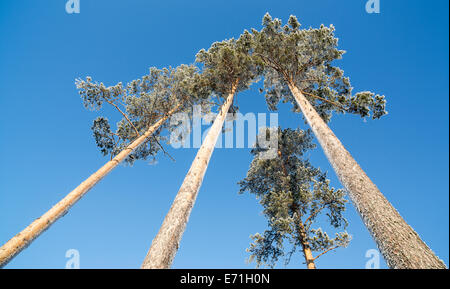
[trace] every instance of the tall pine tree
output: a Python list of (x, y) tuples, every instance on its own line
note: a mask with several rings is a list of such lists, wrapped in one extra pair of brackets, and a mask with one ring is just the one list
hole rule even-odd
[(337, 48), (338, 40), (334, 35), (334, 26), (326, 27), (302, 29), (294, 16), (290, 17), (287, 25), (282, 26), (280, 19), (273, 19), (267, 13), (263, 19), (263, 27), (261, 31), (253, 30), (253, 55), (259, 56), (264, 69), (266, 97), (269, 107), (273, 109), (280, 100), (293, 103), (295, 111), (301, 112), (314, 133), (341, 182), (348, 192), (364, 223), (370, 232), (390, 268), (445, 268), (445, 265), (420, 238), (416, 232), (410, 227), (369, 178), (327, 125), (333, 111), (341, 113), (354, 113), (364, 117), (371, 116), (376, 119), (386, 114), (384, 97), (370, 92), (363, 92), (352, 95), (352, 89), (348, 78), (344, 77), (342, 70), (334, 65), (335, 60), (340, 59), (345, 52)]
[(224, 101), (215, 120), (208, 132), (197, 154), (157, 235), (154, 239), (142, 265), (144, 269), (157, 268), (170, 268), (174, 257), (179, 247), (180, 242), (205, 174), (215, 146), (228, 112), (232, 106), (235, 95), (240, 91), (247, 89), (259, 74), (252, 58), (249, 54), (251, 37), (248, 32), (241, 35), (238, 40), (234, 39), (214, 43), (208, 51), (202, 50), (197, 54), (197, 61), (203, 66), (202, 75), (209, 80), (212, 93)]
[[(308, 269), (316, 269), (316, 259), (325, 254), (340, 247), (346, 247), (351, 237), (345, 232), (338, 232), (333, 239), (317, 225), (319, 224), (330, 226), (334, 228), (345, 228), (348, 224), (343, 215), (346, 203), (344, 190), (331, 188), (325, 174), (318, 169), (313, 167), (305, 157), (305, 153), (314, 147), (310, 131), (275, 128), (278, 138), (277, 157), (269, 159), (260, 157), (260, 153), (271, 148), (261, 148), (258, 144), (251, 152), (254, 157), (245, 179), (239, 183), (241, 187), (240, 194), (247, 191), (256, 195), (264, 209), (263, 212), (268, 221), (269, 229), (262, 235), (258, 233), (252, 236), (253, 242), (248, 250), (251, 255), (249, 260), (256, 260), (257, 266), (266, 265), (274, 267), (281, 256), (285, 256), (285, 264), (289, 263), (293, 254), (300, 249)], [(324, 219), (321, 215), (325, 215), (326, 221), (318, 221)], [(262, 134), (270, 133), (270, 128)], [(317, 251), (316, 257), (312, 254)]]
[(120, 83), (114, 86), (107, 87), (102, 83), (93, 82), (90, 77), (85, 80), (77, 79), (76, 84), (86, 108), (99, 109), (105, 104), (111, 105), (119, 114), (122, 118), (117, 125), (117, 129), (113, 132), (107, 118), (99, 117), (95, 120), (92, 129), (97, 144), (103, 155), (111, 155), (111, 160), (90, 176), (65, 197), (44, 214), (11, 239), (0, 248), (0, 267), (4, 266), (58, 219), (66, 214), (71, 207), (102, 179), (120, 163), (125, 160), (131, 164), (138, 159), (146, 159), (154, 156), (162, 148), (160, 141), (165, 139), (160, 133), (167, 127), (167, 119), (176, 112), (189, 111), (193, 103), (202, 103), (210, 96), (206, 84), (195, 66), (182, 65), (176, 68), (161, 69), (151, 68), (149, 74), (131, 82), (125, 87)]

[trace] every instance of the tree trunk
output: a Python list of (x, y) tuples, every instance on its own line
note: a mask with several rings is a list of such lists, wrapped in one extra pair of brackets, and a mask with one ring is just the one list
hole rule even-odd
[(226, 117), (226, 115), (233, 101), (234, 93), (237, 85), (235, 85), (221, 109), (209, 131), (190, 168), (167, 215), (166, 216), (160, 229), (157, 235), (154, 239), (141, 267), (143, 269), (166, 269), (170, 268), (174, 257), (179, 247), (180, 242), (201, 185), (216, 143)]
[(316, 269), (313, 256), (311, 250), (309, 246), (304, 246), (302, 243), (303, 251), (304, 255), (307, 266), (307, 269)]
[(54, 222), (67, 213), (69, 209), (93, 187), (121, 162), (135, 149), (154, 133), (180, 106), (179, 104), (167, 114), (150, 127), (146, 132), (130, 144), (127, 148), (123, 150), (110, 161), (108, 162), (97, 171), (84, 181), (64, 198), (43, 215), (32, 223), (22, 231), (12, 238), (0, 248), (0, 268), (4, 266), (14, 257), (24, 249), (31, 244), (32, 241), (51, 226)]
[(307, 265), (307, 269), (316, 269), (315, 263), (314, 262), (315, 258), (313, 257), (309, 242), (307, 240), (306, 230), (305, 229), (302, 222), (300, 221), (298, 225), (298, 231), (304, 255), (305, 260)]
[[(297, 231), (299, 239), (301, 243), (304, 256), (306, 264), (307, 264), (307, 269), (316, 269), (315, 263), (314, 262), (315, 258), (313, 257), (309, 242), (307, 240), (307, 235), (306, 230), (301, 219), (301, 213), (299, 209), (298, 208), (297, 204), (293, 204), (290, 209), (294, 212), (297, 211), (298, 217), (299, 218), (298, 222)], [(283, 172), (284, 176), (287, 178), (289, 175), (283, 159), (283, 156), (281, 151), (279, 147), (278, 154), (278, 155), (280, 159)], [(290, 185), (286, 184), (285, 184), (287, 188)]]
[(416, 232), (411, 228), (372, 182), (318, 114), (313, 107), (292, 81), (288, 83), (291, 91), (318, 140), (341, 182), (345, 187), (362, 219), (375, 241), (390, 268), (447, 268), (444, 264), (420, 238)]

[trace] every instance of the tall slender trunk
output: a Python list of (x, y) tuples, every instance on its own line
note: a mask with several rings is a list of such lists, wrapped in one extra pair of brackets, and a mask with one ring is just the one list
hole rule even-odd
[(375, 241), (390, 268), (447, 268), (444, 264), (420, 238), (418, 234), (410, 227), (369, 178), (314, 109), (314, 108), (292, 81), (287, 83), (291, 91), (318, 140), (341, 182), (345, 187), (362, 219)]
[(233, 87), (209, 131), (198, 152), (189, 170), (157, 235), (154, 239), (141, 267), (143, 269), (168, 269), (171, 265), (179, 246), (184, 231), (204, 177), (218, 137), (220, 133), (228, 111), (232, 103), (237, 83)]
[(149, 128), (146, 132), (131, 143), (128, 147), (123, 150), (110, 161), (105, 164), (77, 187), (42, 216), (33, 222), (22, 231), (12, 238), (0, 248), (0, 268), (4, 266), (13, 258), (24, 249), (31, 244), (32, 241), (51, 226), (54, 222), (67, 213), (69, 209), (93, 187), (121, 162), (135, 149), (140, 145), (156, 131), (171, 115), (177, 111), (180, 105), (178, 105), (170, 111)]
[[(307, 264), (307, 269), (316, 269), (315, 263), (314, 262), (315, 258), (313, 257), (309, 242), (307, 240), (307, 233), (300, 216), (301, 216), (300, 210), (298, 208), (297, 204), (293, 204), (291, 207), (292, 211), (297, 211), (299, 218), (297, 226), (298, 237), (299, 237), (303, 252), (306, 264)], [(279, 147), (278, 153), (281, 163), (283, 173), (285, 177), (289, 177), (288, 172), (284, 162), (282, 153)], [(289, 187), (289, 185), (285, 183), (286, 187)]]
[(315, 262), (314, 264), (315, 259), (312, 254), (312, 253), (309, 242), (307, 240), (306, 231), (303, 224), (300, 219), (298, 225), (298, 229), (300, 240), (302, 247), (304, 255), (305, 260), (307, 265), (307, 269), (316, 269)]

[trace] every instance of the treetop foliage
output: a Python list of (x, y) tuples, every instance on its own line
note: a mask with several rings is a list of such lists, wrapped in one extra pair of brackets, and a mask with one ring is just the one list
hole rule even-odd
[(386, 102), (384, 96), (376, 95), (371, 92), (362, 92), (352, 95), (352, 89), (349, 78), (344, 76), (343, 70), (334, 65), (335, 60), (341, 59), (345, 51), (338, 49), (338, 40), (335, 36), (333, 24), (328, 27), (322, 25), (318, 28), (301, 29), (301, 25), (295, 16), (290, 16), (287, 24), (283, 26), (281, 20), (272, 18), (268, 13), (263, 18), (262, 24), (263, 28), (259, 31), (252, 28), (252, 55), (259, 57), (263, 68), (265, 96), (269, 109), (276, 110), (279, 102), (292, 102), (294, 106), (294, 111), (299, 112), (299, 108), (288, 87), (288, 82), (298, 87), (325, 121), (330, 121), (332, 112), (357, 114), (364, 118), (370, 116), (374, 119), (379, 118), (387, 113), (385, 109)]
[[(291, 16), (286, 25), (266, 14), (263, 19), (263, 27), (260, 32), (254, 29), (250, 32), (246, 30), (236, 39), (231, 39), (213, 43), (208, 50), (202, 49), (196, 54), (196, 65), (181, 65), (175, 68), (150, 69), (149, 73), (124, 85), (119, 83), (110, 87), (94, 81), (89, 76), (85, 80), (77, 79), (76, 84), (86, 109), (99, 110), (106, 103), (118, 111), (122, 117), (114, 130), (106, 117), (97, 117), (92, 127), (97, 144), (104, 155), (114, 155), (126, 147), (128, 143), (146, 131), (147, 128), (179, 104), (179, 111), (191, 113), (193, 104), (201, 104), (204, 111), (210, 111), (213, 105), (221, 105), (211, 100), (216, 96), (225, 99), (235, 86), (237, 92), (247, 89), (262, 76), (264, 80), (264, 86), (266, 101), (270, 110), (276, 110), (280, 101), (293, 103), (295, 112), (300, 110), (291, 93), (287, 84), (292, 83), (300, 89), (323, 118), (328, 122), (333, 111), (341, 113), (347, 112), (367, 117), (378, 118), (386, 114), (384, 97), (368, 91), (353, 95), (349, 80), (340, 68), (334, 65), (334, 61), (341, 58), (344, 52), (337, 48), (338, 41), (334, 34), (334, 26), (326, 27), (303, 29), (295, 17)], [(165, 140), (161, 133), (169, 127), (165, 123), (151, 138), (126, 160), (130, 163), (139, 158), (154, 157), (161, 147), (160, 141)], [(232, 110), (237, 110), (233, 103)]]
[[(147, 75), (130, 82), (125, 86), (121, 83), (107, 87), (102, 83), (94, 82), (90, 76), (86, 80), (76, 79), (76, 85), (86, 108), (97, 110), (101, 108), (104, 103), (110, 104), (121, 114), (122, 118), (116, 125), (116, 130), (113, 132), (107, 118), (101, 116), (94, 120), (92, 128), (97, 145), (102, 153), (112, 157), (125, 148), (132, 141), (145, 132), (148, 128), (174, 108), (178, 107), (177, 111), (190, 111), (192, 104), (203, 104), (208, 100), (211, 90), (206, 79), (199, 73), (199, 69), (193, 65), (181, 65), (175, 68), (167, 68), (159, 69), (152, 67)], [(125, 160), (131, 165), (135, 160), (153, 158), (162, 147), (160, 142), (167, 139), (161, 133), (167, 126), (166, 122), (143, 144), (139, 147)]]
[(196, 61), (204, 67), (202, 73), (210, 81), (210, 85), (214, 93), (221, 97), (226, 97), (231, 91), (233, 86), (237, 83), (236, 92), (248, 89), (251, 84), (255, 81), (261, 72), (260, 67), (255, 64), (255, 57), (251, 55), (250, 51), (251, 47), (251, 34), (246, 30), (237, 40), (233, 38), (231, 39), (213, 43), (208, 50), (203, 49), (198, 52), (196, 56)]
[[(318, 221), (320, 215), (326, 216), (328, 225), (335, 228), (345, 228), (348, 224), (343, 215), (346, 202), (344, 190), (331, 188), (330, 182), (318, 168), (314, 168), (305, 157), (305, 153), (314, 148), (311, 132), (307, 131), (278, 128), (278, 158), (270, 159), (264, 159), (257, 157), (264, 149), (257, 146), (251, 152), (254, 157), (247, 174), (246, 178), (239, 182), (240, 188), (240, 193), (248, 192), (256, 195), (264, 209), (263, 213), (268, 221), (269, 229), (265, 231), (263, 235), (257, 234), (252, 236), (253, 242), (248, 250), (251, 255), (249, 260), (256, 260), (257, 266), (265, 265), (273, 267), (282, 255), (286, 258), (286, 264), (290, 261), (291, 255), (307, 241), (312, 251), (325, 252), (340, 247), (346, 247), (351, 237), (345, 232), (336, 233), (333, 239), (319, 227), (314, 227)], [(284, 250), (286, 243), (290, 244), (291, 249), (287, 254)]]

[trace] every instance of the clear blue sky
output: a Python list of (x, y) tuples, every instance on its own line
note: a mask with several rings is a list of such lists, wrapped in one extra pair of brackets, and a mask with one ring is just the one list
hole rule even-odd
[[(265, 1), (143, 1), (81, 0), (81, 13), (70, 15), (65, 12), (65, 0), (32, 1), (4, 0), (0, 2), (0, 189), (0, 244), (4, 243), (47, 210), (107, 161), (97, 150), (90, 127), (97, 114), (84, 110), (74, 85), (75, 78), (89, 75), (109, 85), (132, 80), (145, 74), (150, 66), (161, 67), (193, 62), (195, 53), (213, 42), (239, 35), (244, 29), (259, 28), (265, 11), (286, 22), (290, 14), (296, 15), (305, 27), (335, 24), (341, 48), (348, 51), (341, 63), (356, 90), (372, 90), (387, 96), (389, 115), (379, 121), (365, 121), (349, 115), (334, 117), (330, 126), (366, 172), (407, 221), (445, 262), (449, 264), (449, 110), (448, 1), (381, 1), (381, 14), (365, 13), (365, 0)], [(160, 155), (157, 166), (138, 161), (133, 167), (120, 166), (93, 189), (62, 218), (10, 263), (6, 268), (65, 268), (67, 249), (79, 249), (82, 268), (135, 268), (139, 267), (171, 204), (195, 154), (197, 149), (172, 150), (176, 163)], [(251, 160), (249, 149), (216, 149), (174, 263), (174, 268), (253, 268), (255, 264), (246, 264), (249, 235), (266, 229), (266, 221), (254, 196), (237, 194), (237, 182), (244, 177)], [(319, 268), (364, 268), (366, 262), (365, 251), (376, 247), (351, 204), (346, 214), (350, 223), (348, 230), (354, 239), (349, 247), (319, 258)], [(242, 112), (266, 112), (264, 99), (255, 88), (237, 96)], [(299, 115), (291, 114), (288, 106), (282, 106), (279, 118), (282, 127), (305, 127)], [(313, 163), (328, 172), (334, 186), (341, 187), (321, 150), (317, 149), (311, 156)], [(301, 254), (296, 254), (288, 268), (303, 268)]]

